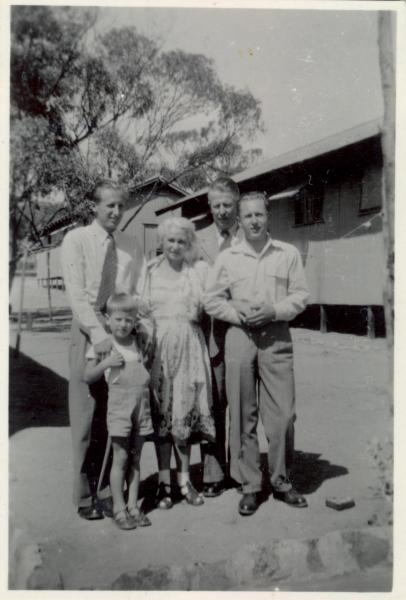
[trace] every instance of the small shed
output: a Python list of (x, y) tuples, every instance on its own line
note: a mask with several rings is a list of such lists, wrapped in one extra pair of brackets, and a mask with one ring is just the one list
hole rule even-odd
[[(156, 254), (158, 249), (157, 230), (159, 223), (168, 215), (157, 215), (158, 211), (172, 206), (187, 195), (187, 192), (174, 183), (169, 181), (161, 176), (156, 176), (145, 181), (131, 189), (129, 193), (129, 198), (126, 209), (119, 227), (123, 231), (132, 236), (135, 236), (142, 248), (147, 259), (153, 258)], [(172, 212), (176, 215), (181, 215), (181, 209), (177, 208)]]

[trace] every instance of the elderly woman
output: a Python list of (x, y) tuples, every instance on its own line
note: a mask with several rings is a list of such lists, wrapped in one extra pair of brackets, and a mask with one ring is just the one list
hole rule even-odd
[(202, 311), (201, 302), (203, 283), (207, 270), (207, 265), (201, 261), (195, 261), (198, 255), (194, 225), (185, 218), (169, 218), (158, 226), (158, 237), (163, 253), (149, 263), (145, 280), (142, 286), (142, 297), (149, 304), (156, 327), (156, 342), (151, 374), (153, 394), (152, 410), (158, 435), (157, 451), (159, 468), (159, 482), (157, 503), (160, 508), (170, 508), (172, 504), (170, 482), (170, 463), (172, 442), (174, 446), (180, 492), (186, 501), (193, 506), (203, 505), (203, 499), (191, 485), (189, 473), (191, 438), (205, 438), (212, 441), (215, 435), (214, 423), (211, 414), (211, 385), (210, 364), (204, 336), (199, 324)]

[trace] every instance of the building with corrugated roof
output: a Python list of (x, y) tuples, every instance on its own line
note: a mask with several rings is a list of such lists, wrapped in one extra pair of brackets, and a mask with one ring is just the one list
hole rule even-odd
[[(356, 331), (367, 329), (373, 336), (375, 323), (381, 331), (383, 327), (384, 258), (381, 214), (382, 202), (382, 159), (380, 122), (375, 120), (262, 162), (233, 176), (242, 193), (253, 191), (264, 191), (271, 200), (271, 215), (270, 234), (277, 239), (294, 244), (299, 250), (302, 256), (311, 293), (311, 304), (301, 320), (320, 319), (322, 330), (328, 326), (335, 330)], [(183, 216), (193, 220), (197, 229), (206, 226), (210, 221), (206, 187), (156, 212), (159, 217), (181, 209)]]

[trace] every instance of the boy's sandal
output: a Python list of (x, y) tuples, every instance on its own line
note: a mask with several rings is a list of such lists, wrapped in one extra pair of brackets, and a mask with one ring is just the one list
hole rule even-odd
[[(204, 500), (203, 499), (189, 481), (185, 485), (181, 487), (181, 492), (182, 496), (186, 501), (189, 504), (193, 506), (200, 506), (204, 504)], [(187, 490), (186, 492), (183, 490)]]
[(125, 530), (129, 530), (137, 528), (137, 523), (135, 519), (130, 515), (126, 509), (124, 509), (117, 512), (113, 514), (113, 520), (116, 525), (119, 529)]
[(144, 527), (151, 526), (151, 523), (150, 519), (146, 516), (144, 512), (143, 512), (137, 508), (132, 507), (127, 509), (128, 510), (128, 514), (134, 519), (137, 524), (138, 527)]
[(155, 503), (158, 508), (166, 510), (172, 508), (173, 502), (170, 495), (171, 491), (170, 485), (167, 485), (161, 482), (158, 487), (157, 494), (156, 493)]

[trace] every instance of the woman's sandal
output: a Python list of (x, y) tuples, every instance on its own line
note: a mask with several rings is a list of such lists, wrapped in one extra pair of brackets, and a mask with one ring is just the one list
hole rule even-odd
[(155, 503), (158, 508), (166, 510), (172, 508), (173, 504), (171, 497), (171, 489), (170, 485), (165, 484), (161, 482), (158, 487), (157, 494), (156, 493)]
[(117, 527), (122, 530), (129, 530), (137, 528), (137, 521), (130, 515), (126, 509), (123, 509), (113, 514), (113, 520)]
[[(200, 506), (204, 504), (204, 500), (198, 493), (189, 481), (183, 486), (181, 486), (181, 494), (185, 501), (189, 504), (193, 506)], [(186, 488), (186, 492), (184, 491)]]
[(144, 527), (151, 526), (151, 522), (144, 512), (143, 512), (137, 508), (133, 507), (127, 509), (128, 513), (135, 521), (138, 527)]

